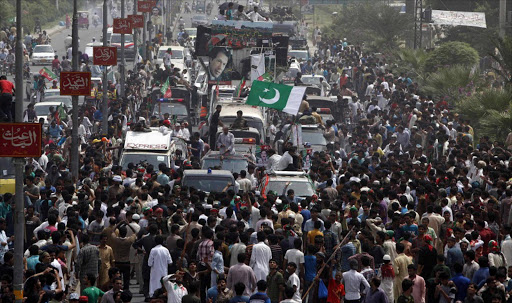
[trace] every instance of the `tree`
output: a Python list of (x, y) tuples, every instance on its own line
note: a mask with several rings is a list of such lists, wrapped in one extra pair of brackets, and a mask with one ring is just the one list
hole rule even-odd
[(423, 84), (423, 91), (428, 94), (433, 96), (437, 99), (442, 97), (448, 101), (456, 101), (462, 98), (464, 98), (473, 94), (480, 83), (481, 78), (477, 70), (475, 72), (471, 66), (457, 65), (439, 69), (435, 72), (428, 75)]
[(433, 72), (442, 67), (458, 65), (475, 66), (479, 61), (479, 57), (478, 52), (467, 43), (459, 42), (448, 42), (443, 44), (438, 48), (431, 52), (426, 60), (425, 65), (425, 69), (429, 72)]
[(400, 62), (400, 66), (398, 67), (398, 71), (407, 73), (411, 77), (416, 80), (421, 82), (426, 79), (427, 75), (425, 71), (425, 64), (428, 54), (422, 49), (401, 48), (396, 55), (397, 59), (397, 62)]
[(488, 136), (492, 139), (504, 141), (507, 135), (512, 129), (512, 92), (509, 88), (504, 90), (488, 89), (484, 91), (474, 94), (467, 98), (460, 100), (456, 103), (456, 109), (465, 119), (470, 120), (477, 136)]
[(498, 38), (494, 40), (494, 44), (499, 53), (490, 53), (489, 55), (499, 64), (499, 68), (494, 68), (496, 72), (504, 78), (508, 86), (512, 85), (512, 36), (507, 36), (504, 38)]
[(381, 3), (360, 3), (356, 4), (347, 5), (338, 15), (334, 20), (331, 26), (324, 28), (323, 33), (329, 37), (339, 39), (346, 38), (354, 44), (365, 44), (366, 49), (379, 51), (396, 49), (400, 44), (404, 40), (410, 35), (413, 27), (412, 19), (394, 8)]

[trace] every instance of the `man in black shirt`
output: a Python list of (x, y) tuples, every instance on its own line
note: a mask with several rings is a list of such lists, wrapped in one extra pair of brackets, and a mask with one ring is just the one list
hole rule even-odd
[(216, 110), (212, 115), (210, 119), (209, 128), (209, 141), (210, 149), (214, 151), (216, 139), (216, 135), (218, 128), (218, 126), (224, 126), (222, 122), (222, 121), (219, 120), (219, 116), (222, 109), (222, 105), (216, 105)]

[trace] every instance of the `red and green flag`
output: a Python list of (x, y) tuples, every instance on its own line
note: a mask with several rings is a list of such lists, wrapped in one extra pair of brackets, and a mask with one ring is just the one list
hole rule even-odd
[(169, 78), (167, 78), (166, 82), (162, 85), (161, 92), (163, 94), (163, 98), (171, 98), (172, 96), (172, 92), (171, 87), (169, 82)]
[(257, 78), (258, 81), (272, 82), (273, 81), (273, 77), (271, 73), (267, 72)]
[(58, 105), (54, 114), (54, 118), (55, 118), (57, 124), (60, 124), (61, 120), (66, 119), (68, 116), (65, 109), (62, 105)]
[(58, 77), (58, 76), (46, 67), (43, 67), (39, 72), (39, 74), (46, 78), (47, 80), (52, 81), (57, 79)]
[(240, 97), (242, 89), (245, 87), (246, 82), (244, 76), (236, 88), (234, 93), (234, 97)]

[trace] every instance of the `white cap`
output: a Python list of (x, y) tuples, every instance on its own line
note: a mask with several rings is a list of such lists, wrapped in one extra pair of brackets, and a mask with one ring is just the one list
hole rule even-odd
[(386, 261), (391, 261), (391, 259), (390, 255), (387, 254), (383, 256), (383, 260)]

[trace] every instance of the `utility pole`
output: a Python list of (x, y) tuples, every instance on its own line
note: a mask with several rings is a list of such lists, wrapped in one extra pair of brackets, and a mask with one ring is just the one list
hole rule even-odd
[[(138, 28), (134, 28), (133, 36), (134, 44), (135, 55), (134, 60), (134, 73), (136, 70), (136, 63), (138, 59)], [(133, 15), (137, 15), (137, 1), (139, 0), (134, 0)]]
[[(125, 82), (125, 64), (126, 66), (125, 57), (125, 34), (121, 34), (121, 62), (119, 66), (120, 78), (120, 89), (119, 96), (120, 98), (124, 98), (125, 94), (124, 95), (125, 89), (124, 90)], [(121, 18), (125, 18), (125, 0), (121, 0)]]
[(143, 13), (144, 17), (143, 34), (143, 38), (141, 43), (142, 45), (142, 55), (145, 62), (147, 59), (147, 49), (146, 44), (147, 26), (148, 18), (146, 18), (146, 14), (145, 12)]
[[(103, 66), (103, 79), (102, 83), (103, 87), (101, 113), (102, 111), (102, 121), (101, 134), (106, 136), (108, 133), (108, 113), (107, 82), (107, 66)], [(108, 14), (107, 0), (104, 0), (103, 5), (103, 29), (102, 27), (103, 33), (103, 46), (108, 46), (107, 36)]]
[[(21, 303), (23, 300), (23, 277), (24, 267), (23, 263), (24, 241), (25, 220), (24, 213), (24, 195), (23, 191), (24, 181), (24, 167), (25, 163), (24, 158), (14, 158), (15, 174), (15, 188), (14, 233), (15, 237), (14, 244), (14, 274), (13, 280), (15, 299), (16, 303)], [(23, 119), (23, 97), (24, 93), (23, 84), (23, 62), (24, 58), (23, 53), (22, 30), (22, 0), (16, 0), (16, 35), (15, 58), (15, 86), (16, 90), (15, 117), (15, 122), (21, 122)]]
[[(79, 156), (79, 152), (78, 127), (79, 129), (78, 120), (78, 96), (72, 96), (72, 137), (71, 160), (71, 171), (74, 178), (74, 182), (78, 182)], [(79, 71), (78, 45), (78, 21), (77, 4), (77, 0), (73, 0), (72, 42), (72, 65), (73, 71)]]
[(506, 5), (507, 0), (500, 0), (499, 5), (499, 36), (502, 38), (504, 38), (506, 33), (506, 22), (507, 24), (506, 15)]

